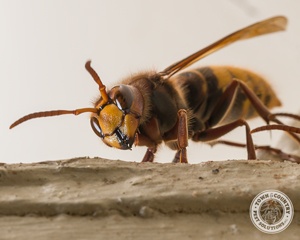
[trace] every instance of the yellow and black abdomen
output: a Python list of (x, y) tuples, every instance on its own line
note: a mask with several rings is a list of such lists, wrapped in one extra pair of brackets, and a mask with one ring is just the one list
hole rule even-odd
[(193, 130), (202, 130), (206, 128), (207, 123), (212, 122), (220, 124), (224, 124), (241, 118), (248, 119), (257, 116), (257, 113), (246, 96), (240, 88), (238, 88), (234, 99), (231, 105), (226, 107), (224, 114), (217, 117), (217, 118), (211, 114), (215, 106), (225, 90), (232, 82), (233, 78), (238, 79), (244, 82), (268, 108), (280, 106), (280, 102), (272, 88), (262, 77), (248, 70), (229, 66), (210, 66), (196, 69), (181, 73), (171, 79), (173, 86), (176, 85), (183, 91), (183, 96), (185, 99), (187, 107), (193, 114)]

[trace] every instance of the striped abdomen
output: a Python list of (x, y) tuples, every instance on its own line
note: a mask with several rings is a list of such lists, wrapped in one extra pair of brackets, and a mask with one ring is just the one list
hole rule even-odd
[[(222, 95), (227, 86), (229, 86), (234, 78), (238, 79), (246, 83), (249, 88), (254, 91), (254, 92), (263, 103), (269, 108), (280, 106), (280, 101), (276, 96), (271, 86), (260, 76), (248, 70), (227, 66), (212, 66), (208, 67), (204, 67), (181, 73), (170, 79), (169, 80), (173, 86), (183, 92), (183, 97), (186, 101), (187, 109), (190, 109), (193, 115), (192, 129), (196, 131), (203, 130), (205, 127), (205, 123), (214, 118), (211, 114), (216, 104)], [(242, 90), (238, 88), (237, 93), (233, 102), (226, 113), (219, 119), (213, 119), (213, 122), (218, 122), (218, 125), (242, 118), (247, 119), (257, 116), (257, 114), (250, 102), (242, 91)]]

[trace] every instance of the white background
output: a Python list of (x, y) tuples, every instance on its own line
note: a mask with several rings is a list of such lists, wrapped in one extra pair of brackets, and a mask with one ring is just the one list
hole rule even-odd
[[(89, 114), (77, 116), (70, 115), (32, 120), (21, 125), (12, 130), (8, 129), (9, 125), (21, 116), (32, 112), (57, 109), (72, 109), (92, 106), (91, 102), (98, 94), (98, 88), (84, 68), (85, 60), (92, 59), (92, 65), (96, 69), (107, 86), (112, 86), (127, 74), (145, 69), (155, 69), (160, 70), (234, 31), (258, 21), (276, 15), (285, 15), (290, 21), (286, 32), (272, 34), (237, 43), (217, 52), (195, 64), (193, 67), (210, 64), (219, 64), (234, 65), (248, 68), (260, 73), (272, 83), (285, 106), (281, 109), (295, 113), (299, 111), (300, 49), (300, 1), (292, 0), (227, 0), (222, 1), (186, 0), (182, 1), (168, 0), (129, 0), (125, 1), (105, 0), (100, 1), (72, 0), (6, 0), (0, 0), (0, 79), (1, 83), (0, 96), (1, 111), (0, 120), (1, 162), (9, 163), (16, 162), (31, 162), (87, 156), (97, 156), (105, 158), (140, 161), (145, 151), (142, 147), (134, 147), (132, 151), (125, 151), (108, 148), (91, 130), (89, 122)], [(204, 144), (191, 143), (188, 148), (189, 162), (194, 163), (214, 159), (246, 159), (246, 150), (226, 147), (216, 147), (212, 149)], [(255, 142), (275, 145), (280, 133), (274, 132), (271, 140), (267, 132), (254, 135)], [(171, 161), (174, 153), (162, 146), (156, 160), (162, 162)], [(234, 141), (244, 141), (244, 128), (225, 137)], [(252, 126), (262, 125), (263, 121), (255, 121)]]

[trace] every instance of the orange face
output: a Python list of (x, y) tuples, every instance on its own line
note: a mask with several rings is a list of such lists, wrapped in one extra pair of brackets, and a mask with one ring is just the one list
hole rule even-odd
[(97, 135), (102, 138), (104, 142), (109, 146), (114, 147), (120, 149), (131, 149), (134, 142), (136, 133), (139, 126), (140, 119), (142, 107), (136, 107), (136, 105), (141, 106), (142, 102), (135, 103), (136, 97), (138, 97), (134, 91), (133, 87), (122, 85), (114, 88), (109, 92), (109, 98), (108, 102), (102, 102), (101, 99), (96, 107), (99, 111), (98, 114), (92, 114), (91, 120), (91, 124), (92, 128)]

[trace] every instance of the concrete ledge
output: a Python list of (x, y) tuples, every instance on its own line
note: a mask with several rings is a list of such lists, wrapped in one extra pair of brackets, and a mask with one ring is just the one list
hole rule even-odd
[(92, 236), (97, 240), (101, 236), (110, 236), (109, 239), (129, 239), (152, 238), (154, 234), (157, 239), (179, 238), (188, 239), (197, 239), (201, 236), (216, 238), (227, 236), (232, 239), (236, 238), (251, 239), (255, 236), (262, 239), (273, 237), (260, 232), (251, 223), (248, 212), (250, 204), (255, 195), (264, 190), (275, 189), (282, 191), (289, 196), (293, 203), (295, 211), (294, 221), (284, 232), (275, 235), (279, 237), (287, 236), (291, 239), (298, 237), (300, 226), (300, 165), (287, 162), (237, 160), (217, 162), (208, 162), (192, 165), (184, 164), (137, 163), (99, 159), (79, 158), (65, 161), (44, 162), (31, 164), (1, 164), (0, 169), (0, 220), (2, 236), (6, 239), (14, 239), (19, 236), (23, 238), (54, 239), (50, 236), (60, 236), (59, 240), (69, 238), (70, 234)]

